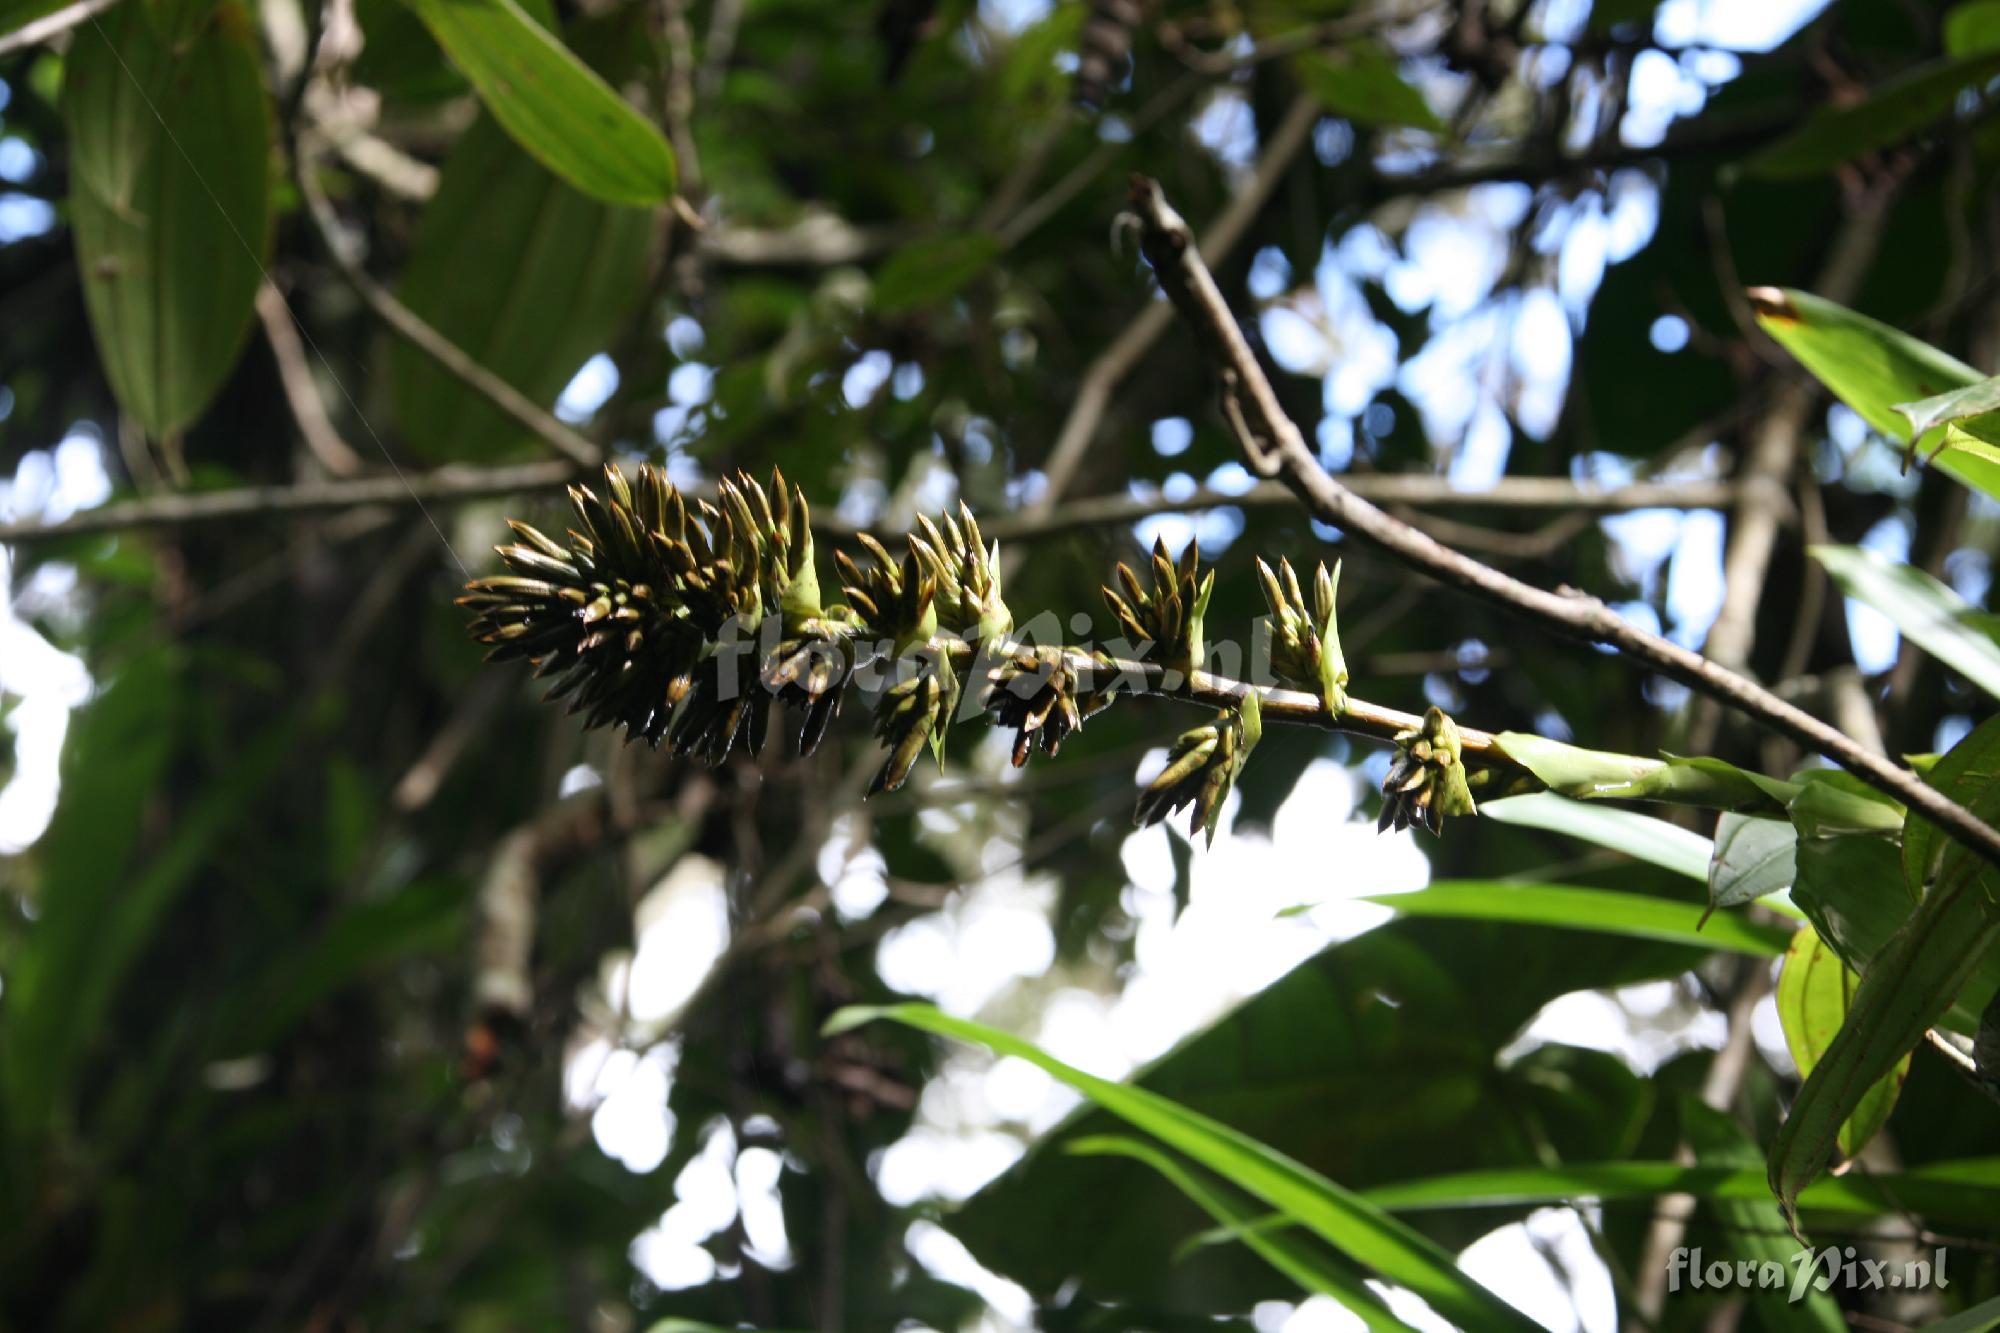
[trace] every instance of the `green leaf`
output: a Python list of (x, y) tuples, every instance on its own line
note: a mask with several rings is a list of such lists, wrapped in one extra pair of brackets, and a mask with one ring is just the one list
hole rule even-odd
[(1000, 254), (1000, 241), (989, 232), (965, 232), (925, 238), (903, 247), (885, 261), (874, 282), (873, 303), (878, 313), (890, 315), (933, 305), (950, 299), (987, 269)]
[(1924, 1326), (1924, 1333), (1990, 1333), (1993, 1328), (2000, 1325), (2000, 1297), (1996, 1297), (1969, 1308), (1959, 1314)]
[(1886, 615), (1906, 637), (1992, 696), (2000, 697), (2000, 644), (1983, 628), (1968, 621), (1978, 611), (1946, 585), (1921, 570), (1860, 547), (1813, 546), (1811, 552), (1845, 594)]
[[(1803, 1077), (1817, 1067), (1847, 1017), (1859, 979), (1808, 924), (1800, 928), (1786, 952), (1776, 991), (1777, 1011), (1789, 1050)], [(1837, 1135), (1837, 1147), (1844, 1158), (1852, 1159), (1882, 1127), (1895, 1105), (1909, 1067), (1909, 1054), (1864, 1093)]]
[(1285, 1213), (1385, 1280), (1411, 1289), (1447, 1320), (1484, 1329), (1534, 1329), (1534, 1325), (1506, 1302), (1460, 1273), (1449, 1252), (1317, 1173), (1210, 1118), (1194, 1113), (1146, 1089), (1096, 1078), (1060, 1062), (1028, 1042), (995, 1029), (946, 1015), (929, 1005), (905, 1004), (882, 1007), (850, 1007), (837, 1012), (826, 1026), (831, 1034), (883, 1019), (942, 1036), (986, 1046), (997, 1054), (1016, 1056), (1044, 1070), (1106, 1110), (1145, 1131)]
[(1771, 178), (1792, 178), (1821, 175), (1860, 155), (1899, 144), (1950, 115), (1961, 93), (2000, 73), (2000, 52), (1988, 50), (1948, 58), (1917, 67), (1884, 84), (1861, 102), (1822, 109), (1797, 130), (1751, 157), (1742, 168), (1750, 175)]
[[(1189, 1109), (1217, 1118), (1352, 1189), (1439, 1171), (1533, 1161), (1548, 1146), (1569, 1160), (1605, 1160), (1633, 1150), (1633, 1120), (1650, 1090), (1613, 1055), (1549, 1048), (1503, 1062), (1498, 1055), (1547, 1002), (1569, 992), (1681, 975), (1703, 957), (1703, 949), (1593, 931), (1570, 932), (1502, 921), (1398, 919), (1323, 950), (1148, 1067), (1143, 1085)], [(1235, 1245), (1204, 1251), (1163, 1278), (1159, 1262), (1202, 1223), (1197, 1210), (1161, 1180), (1129, 1162), (1067, 1158), (1061, 1148), (1072, 1136), (1120, 1130), (1110, 1113), (1092, 1108), (1037, 1143), (1025, 1159), (954, 1213), (953, 1230), (984, 1263), (1047, 1298), (1074, 1280), (1089, 1298), (1147, 1309), (1221, 1314), (1292, 1294), (1263, 1262)], [(1426, 1228), (1449, 1248), (1469, 1244), (1492, 1227), (1484, 1216), (1440, 1220)]]
[(1391, 1315), (1376, 1294), (1359, 1277), (1283, 1229), (1260, 1224), (1256, 1211), (1207, 1184), (1168, 1154), (1129, 1136), (1084, 1136), (1068, 1145), (1066, 1151), (1073, 1156), (1125, 1156), (1148, 1165), (1211, 1215), (1231, 1239), (1238, 1240), (1307, 1291), (1329, 1297), (1355, 1313), (1368, 1329), (1390, 1333), (1410, 1327)]
[(1943, 25), (1944, 49), (1949, 56), (1961, 57), (2000, 49), (2000, 0), (1967, 0), (1955, 5), (1946, 13)]
[(228, 0), (190, 41), (172, 47), (157, 34), (143, 4), (127, 4), (77, 29), (65, 65), (64, 115), (68, 131), (71, 214), (85, 302), (106, 375), (121, 406), (153, 436), (184, 428), (208, 405), (234, 365), (252, 318), (270, 240), (270, 114), (254, 27), (241, 6)]
[(1619, 799), (1653, 800), (1727, 810), (1781, 812), (1797, 791), (1794, 786), (1711, 758), (1655, 758), (1589, 750), (1529, 733), (1507, 732), (1495, 736), (1500, 750), (1556, 792), (1581, 800)]
[[(1732, 1237), (1732, 1258), (1787, 1267), (1797, 1252), (1795, 1244), (1786, 1236), (1783, 1215), (1766, 1194), (1751, 1198), (1712, 1197), (1707, 1204)], [(1683, 1097), (1680, 1107), (1682, 1131), (1698, 1165), (1753, 1170), (1761, 1163), (1761, 1152), (1755, 1139), (1731, 1115), (1710, 1107), (1693, 1096)], [(1799, 1302), (1784, 1290), (1758, 1290), (1745, 1297), (1776, 1327), (1817, 1327), (1829, 1333), (1844, 1333), (1848, 1326), (1838, 1306), (1828, 1291), (1809, 1290)]]
[[(1910, 443), (1911, 429), (1899, 406), (1976, 384), (1983, 376), (1964, 363), (1900, 331), (1827, 300), (1791, 289), (1759, 289), (1754, 295), (1758, 325), (1882, 436), (1900, 443)], [(1913, 450), (1928, 458), (1944, 443), (1944, 451), (1935, 454), (1935, 465), (1964, 484), (2000, 499), (2000, 451), (1959, 432), (1948, 436), (1935, 430), (1918, 435)]]
[[(407, 0), (414, 11), (476, 89), (482, 101), (507, 133), (537, 160), (582, 192), (612, 204), (655, 205), (669, 201), (678, 185), (674, 154), (661, 134), (601, 78), (511, 0)], [(498, 270), (486, 280), (500, 280)]]
[(1616, 891), (1563, 885), (1467, 880), (1441, 881), (1414, 892), (1365, 896), (1361, 900), (1386, 906), (1405, 915), (1528, 923), (1564, 929), (1586, 930), (1769, 957), (1780, 955), (1790, 934), (1785, 929), (1722, 914), (1702, 925), (1700, 911), (1692, 904)]
[[(537, 403), (549, 406), (581, 365), (611, 340), (644, 296), (652, 223), (647, 211), (602, 204), (569, 188), (514, 145), (488, 118), (469, 128), (446, 162), (438, 192), (423, 214), (401, 285), (403, 302), (478, 361)], [(415, 347), (399, 341), (391, 350), (391, 384), (402, 433), (415, 452), (438, 461), (491, 460), (527, 440), (521, 427)]]
[[(1908, 919), (1916, 904), (1904, 888), (1898, 848), (1893, 841), (1877, 836), (1844, 835), (1801, 839), (1798, 854), (1798, 876), (1792, 896), (1822, 938), (1854, 971), (1863, 974)], [(1968, 1035), (1976, 1031), (1984, 1001), (2000, 991), (2000, 952), (1981, 961), (1970, 984), (1939, 1024)]]
[[(1803, 1085), (1772, 1146), (1768, 1171), (1771, 1187), (1789, 1216), (1800, 1190), (1818, 1176), (1839, 1145), (1840, 1133), (1878, 1082), (1904, 1061), (1926, 1030), (1944, 1015), (1980, 968), (2000, 930), (2000, 909), (1993, 899), (1994, 877), (1985, 860), (1953, 841), (1942, 848), (1935, 880), (1908, 918), (1868, 964), (1850, 1001), (1847, 1017)], [(2000, 750), (2000, 718), (1995, 716), (1962, 741), (1928, 774), (1928, 781), (1988, 820), (1999, 807), (1991, 757)], [(1913, 893), (1923, 889), (1931, 858), (1925, 851), (1911, 852), (1907, 843), (1925, 825), (1913, 820), (1906, 841), (1907, 888)]]
[[(1473, 1206), (1517, 1207), (1568, 1202), (1586, 1198), (1607, 1202), (1648, 1199), (1665, 1194), (1686, 1193), (1707, 1199), (1770, 1199), (1763, 1169), (1684, 1165), (1675, 1162), (1620, 1161), (1469, 1171), (1388, 1184), (1364, 1191), (1363, 1198), (1387, 1210), (1401, 1212)], [(1799, 1195), (1800, 1208), (1847, 1215), (1951, 1219), (1988, 1226), (2000, 1205), (2000, 1158), (1988, 1157), (1963, 1161), (1934, 1163), (1900, 1174), (1856, 1172), (1815, 1182)]]
[(1972, 384), (1914, 402), (1895, 405), (1895, 410), (1909, 420), (1909, 432), (1920, 435), (1936, 427), (1968, 422), (2000, 410), (2000, 377), (1991, 377)]
[(1442, 134), (1444, 127), (1419, 90), (1403, 79), (1393, 54), (1377, 43), (1364, 41), (1300, 54), (1293, 59), (1293, 69), (1302, 87), (1336, 115), (1368, 125), (1408, 126)]
[(1695, 880), (1706, 880), (1713, 844), (1699, 835), (1659, 819), (1624, 810), (1589, 804), (1548, 791), (1488, 801), (1480, 806), (1479, 814), (1509, 824), (1557, 832), (1621, 852)]
[[(1996, 779), (2000, 779), (2000, 718), (1989, 718), (1965, 737), (1923, 775), (1927, 784), (1951, 796), (1956, 802), (1978, 811), (1993, 801)], [(1909, 895), (1914, 900), (1940, 871), (1950, 839), (1929, 820), (1920, 815), (1907, 819), (1903, 839), (1902, 872)]]
[(1789, 890), (1796, 877), (1797, 832), (1788, 822), (1725, 813), (1718, 822), (1713, 859), (1707, 871), (1711, 911), (1740, 905)]

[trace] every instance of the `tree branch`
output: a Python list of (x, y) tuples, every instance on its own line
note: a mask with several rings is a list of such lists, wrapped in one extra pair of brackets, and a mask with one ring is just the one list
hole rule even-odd
[[(27, 544), (109, 532), (284, 517), (365, 507), (445, 504), (562, 489), (583, 474), (567, 461), (490, 467), (446, 466), (427, 473), (253, 487), (216, 491), (158, 495), (81, 512), (61, 520), (0, 522), (0, 543)], [(1377, 503), (1501, 512), (1555, 509), (1607, 514), (1654, 508), (1702, 509), (1727, 507), (1737, 499), (1738, 487), (1728, 482), (1637, 483), (1611, 489), (1591, 489), (1564, 478), (1506, 477), (1488, 490), (1457, 491), (1445, 476), (1369, 473), (1347, 479), (1352, 491)], [(1182, 498), (1121, 494), (1082, 499), (1039, 511), (997, 516), (985, 525), (990, 537), (1012, 542), (1089, 528), (1134, 522), (1154, 515), (1197, 512), (1227, 507), (1251, 509), (1293, 505), (1296, 499), (1283, 485), (1270, 481), (1238, 494), (1204, 487)], [(859, 528), (829, 513), (814, 520), (825, 533), (851, 537)]]
[(0, 58), (62, 34), (112, 8), (120, 0), (80, 0), (75, 3), (27, 24), (12, 32), (0, 36)]
[(310, 216), (322, 242), (350, 285), (378, 317), (414, 346), (533, 435), (582, 468), (593, 467), (602, 459), (598, 446), (548, 412), (490, 370), (406, 306), (364, 270), (343, 241), (332, 207), (315, 179), (311, 163), (302, 159), (296, 174)]
[(1605, 646), (1747, 714), (1830, 759), (1937, 825), (1988, 861), (2000, 866), (2000, 833), (1909, 771), (1870, 753), (1844, 735), (1748, 679), (1666, 639), (1634, 627), (1597, 598), (1572, 589), (1553, 592), (1530, 585), (1445, 546), (1360, 497), (1326, 471), (1284, 410), (1201, 256), (1185, 221), (1170, 207), (1156, 181), (1136, 179), (1132, 199), (1140, 219), (1141, 245), (1167, 294), (1233, 376), (1246, 418), (1267, 446), (1278, 478), (1322, 521), (1360, 535), (1417, 570), (1576, 639)]

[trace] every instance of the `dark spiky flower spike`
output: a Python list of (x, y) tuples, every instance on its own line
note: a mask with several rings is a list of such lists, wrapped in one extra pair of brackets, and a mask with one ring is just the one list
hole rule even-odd
[(1203, 621), (1214, 584), (1213, 571), (1198, 579), (1199, 549), (1197, 540), (1190, 540), (1178, 564), (1169, 556), (1163, 539), (1157, 539), (1151, 557), (1152, 589), (1146, 590), (1133, 570), (1122, 562), (1115, 568), (1124, 596), (1107, 586), (1100, 588), (1118, 625), (1136, 644), (1150, 642), (1163, 646), (1165, 664), (1188, 676), (1201, 667), (1204, 658)]
[(745, 474), (719, 485), (720, 506), (699, 501), (692, 507), (659, 469), (643, 465), (630, 480), (616, 467), (605, 468), (602, 494), (581, 484), (568, 490), (576, 524), (561, 543), (522, 523), (509, 524), (520, 541), (497, 549), (513, 574), (474, 580), (459, 603), (477, 612), (469, 630), (492, 647), (491, 660), (528, 657), (541, 677), (556, 677), (548, 698), (571, 697), (571, 711), (583, 714), (586, 727), (615, 725), (654, 744), (672, 733), (676, 749), (721, 758), (746, 725), (760, 721), (771, 701), (764, 691), (730, 688), (730, 662), (718, 659), (714, 644), (731, 624), (746, 638), (770, 607), (805, 624), (822, 619), (804, 497), (774, 474), (775, 506), (764, 488)]
[[(1140, 795), (1135, 820), (1146, 825), (1191, 807), (1191, 828), (1212, 836), (1220, 810), (1259, 737), (1266, 699), (1255, 686), (1204, 676), (1204, 617), (1215, 582), (1192, 541), (1176, 560), (1156, 541), (1147, 581), (1123, 564), (1105, 600), (1144, 663), (1114, 645), (1034, 643), (1019, 635), (1002, 595), (997, 545), (988, 546), (969, 510), (918, 523), (900, 557), (862, 533), (863, 562), (835, 553), (848, 603), (822, 604), (806, 497), (774, 472), (767, 486), (741, 472), (718, 482), (713, 501), (683, 496), (656, 467), (640, 465), (631, 476), (607, 467), (601, 482), (568, 490), (574, 523), (560, 540), (514, 522), (515, 541), (497, 548), (507, 572), (471, 581), (459, 602), (474, 613), (469, 629), (495, 660), (526, 658), (588, 727), (608, 725), (718, 764), (741, 742), (754, 755), (765, 738), (774, 703), (801, 710), (800, 748), (814, 750), (862, 668), (890, 668), (875, 708), (875, 733), (888, 755), (869, 793), (900, 787), (927, 746), (938, 758), (969, 674), (981, 674), (980, 707), (995, 724), (1013, 728), (1012, 762), (1021, 766), (1037, 747), (1054, 756), (1068, 736), (1124, 689), (1225, 705), (1216, 720), (1177, 738), (1165, 769)], [(1384, 724), (1348, 700), (1334, 613), (1337, 569), (1317, 568), (1309, 597), (1288, 562), (1256, 565), (1271, 612), (1271, 662), (1281, 680), (1315, 689), (1336, 722), (1359, 730)], [(1445, 815), (1474, 813), (1457, 729), (1434, 708), (1418, 725), (1393, 733), (1398, 752), (1386, 785), (1383, 824), (1439, 828)], [(1323, 724), (1326, 717), (1291, 700), (1286, 715)]]
[(987, 687), (980, 703), (996, 725), (1016, 728), (1011, 761), (1016, 768), (1024, 766), (1037, 744), (1050, 756), (1056, 756), (1064, 739), (1112, 702), (1119, 684), (1115, 663), (1101, 652), (1087, 653), (1073, 647), (1022, 645), (1000, 656), (988, 672)]

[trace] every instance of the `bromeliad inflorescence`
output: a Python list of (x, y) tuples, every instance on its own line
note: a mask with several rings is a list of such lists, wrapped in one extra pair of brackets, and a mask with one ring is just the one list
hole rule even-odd
[[(1209, 832), (1273, 709), (1285, 704), (1290, 719), (1334, 726), (1351, 722), (1334, 609), (1337, 570), (1317, 569), (1309, 602), (1288, 562), (1257, 566), (1268, 602), (1274, 690), (1206, 675), (1204, 621), (1215, 582), (1192, 542), (1177, 560), (1156, 543), (1147, 582), (1122, 563), (1103, 596), (1127, 644), (1038, 643), (1020, 629), (1002, 597), (998, 543), (987, 545), (970, 511), (919, 522), (900, 555), (863, 533), (861, 559), (834, 553), (843, 602), (822, 599), (806, 497), (775, 472), (768, 487), (741, 473), (718, 484), (715, 501), (684, 496), (656, 467), (640, 466), (632, 478), (607, 467), (603, 494), (580, 484), (568, 492), (577, 524), (560, 542), (523, 523), (510, 524), (518, 541), (497, 548), (510, 573), (471, 581), (460, 603), (476, 613), (469, 629), (500, 660), (525, 657), (590, 728), (607, 725), (719, 764), (740, 739), (754, 755), (768, 734), (773, 704), (799, 714), (799, 749), (813, 752), (853, 683), (876, 690), (875, 734), (888, 755), (869, 792), (898, 788), (926, 748), (937, 755), (975, 675), (977, 710), (1016, 732), (1012, 761), (1021, 766), (1037, 746), (1049, 754), (1121, 692), (1158, 694), (1222, 706), (1215, 720), (1177, 737), (1164, 770), (1140, 795), (1135, 820), (1147, 825), (1191, 806), (1191, 829)], [(1438, 829), (1443, 814), (1473, 812), (1455, 729), (1435, 708), (1420, 725), (1378, 733), (1400, 747), (1387, 790), (1384, 821)]]

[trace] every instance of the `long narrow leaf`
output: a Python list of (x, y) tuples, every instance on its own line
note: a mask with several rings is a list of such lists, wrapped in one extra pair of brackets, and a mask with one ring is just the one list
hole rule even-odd
[(1257, 1213), (1205, 1183), (1168, 1154), (1129, 1136), (1087, 1136), (1067, 1145), (1066, 1152), (1078, 1156), (1125, 1156), (1149, 1166), (1217, 1220), (1230, 1237), (1239, 1241), (1305, 1290), (1332, 1298), (1357, 1315), (1369, 1329), (1393, 1333), (1410, 1328), (1384, 1308), (1378, 1296), (1353, 1274), (1331, 1262), (1286, 1229), (1259, 1226)]
[[(1781, 1206), (1790, 1214), (1800, 1190), (1823, 1170), (1838, 1146), (1840, 1131), (1881, 1078), (1885, 1077), (1952, 1005), (2000, 934), (2000, 911), (1993, 899), (1988, 863), (1955, 841), (1942, 848), (1937, 876), (1913, 912), (1867, 967), (1842, 1026), (1804, 1083), (1771, 1148), (1768, 1178)], [(1989, 759), (2000, 749), (2000, 717), (1994, 717), (1967, 737), (1932, 770), (1928, 779), (1982, 818), (1991, 818), (2000, 801)], [(1910, 892), (1923, 891), (1929, 856), (1921, 853), (1907, 862)], [(1880, 893), (1894, 893), (1893, 884), (1883, 884)]]
[(1609, 890), (1561, 885), (1470, 881), (1439, 881), (1419, 891), (1369, 896), (1360, 900), (1381, 904), (1406, 915), (1517, 922), (1627, 936), (1770, 957), (1781, 955), (1791, 932), (1720, 912), (1703, 924), (1699, 905)]
[(676, 162), (664, 137), (617, 93), (512, 0), (408, 0), (412, 8), (476, 90), (497, 121), (531, 155), (583, 192), (610, 203), (659, 204), (671, 199), (677, 184)]
[(1979, 612), (1948, 586), (1920, 570), (1859, 547), (1815, 546), (1810, 551), (1845, 594), (1884, 614), (1902, 634), (1992, 696), (2000, 698), (2000, 643), (1970, 619)]
[(881, 1007), (851, 1006), (832, 1015), (826, 1029), (830, 1034), (885, 1019), (931, 1033), (983, 1045), (998, 1054), (1018, 1056), (1080, 1092), (1106, 1110), (1177, 1149), (1273, 1207), (1289, 1214), (1355, 1261), (1389, 1281), (1412, 1290), (1452, 1323), (1476, 1328), (1533, 1330), (1536, 1326), (1516, 1309), (1459, 1271), (1450, 1254), (1429, 1239), (1321, 1175), (1229, 1127), (1139, 1087), (1096, 1078), (1051, 1057), (1031, 1043), (983, 1025), (949, 1016), (928, 1005), (905, 1004)]
[[(1753, 294), (1759, 326), (1880, 434), (1900, 444), (1911, 441), (1911, 427), (1899, 406), (1971, 385), (1983, 378), (1968, 365), (1900, 331), (1827, 300), (1791, 289), (1757, 289)], [(1917, 437), (1913, 451), (1928, 458), (1941, 442), (1949, 444), (1935, 459), (1935, 465), (1965, 484), (2000, 499), (2000, 450), (1956, 432), (1948, 440), (1944, 431), (1935, 428)]]
[[(1770, 1197), (1764, 1170), (1685, 1165), (1668, 1161), (1623, 1161), (1471, 1171), (1386, 1184), (1364, 1191), (1362, 1197), (1383, 1209), (1399, 1212), (1479, 1206), (1516, 1207), (1592, 1198), (1607, 1202), (1646, 1199), (1665, 1194), (1686, 1193), (1702, 1198), (1763, 1199)], [(1932, 1164), (1899, 1175), (1853, 1172), (1816, 1181), (1797, 1196), (1800, 1209), (1863, 1216), (1923, 1216), (1934, 1224), (1943, 1220), (1984, 1226), (2000, 1213), (2000, 1156)]]
[(1705, 881), (1713, 848), (1712, 842), (1686, 829), (1646, 815), (1609, 806), (1593, 805), (1547, 791), (1483, 802), (1478, 813), (1504, 823), (1556, 832), (1617, 851), (1699, 881)]

